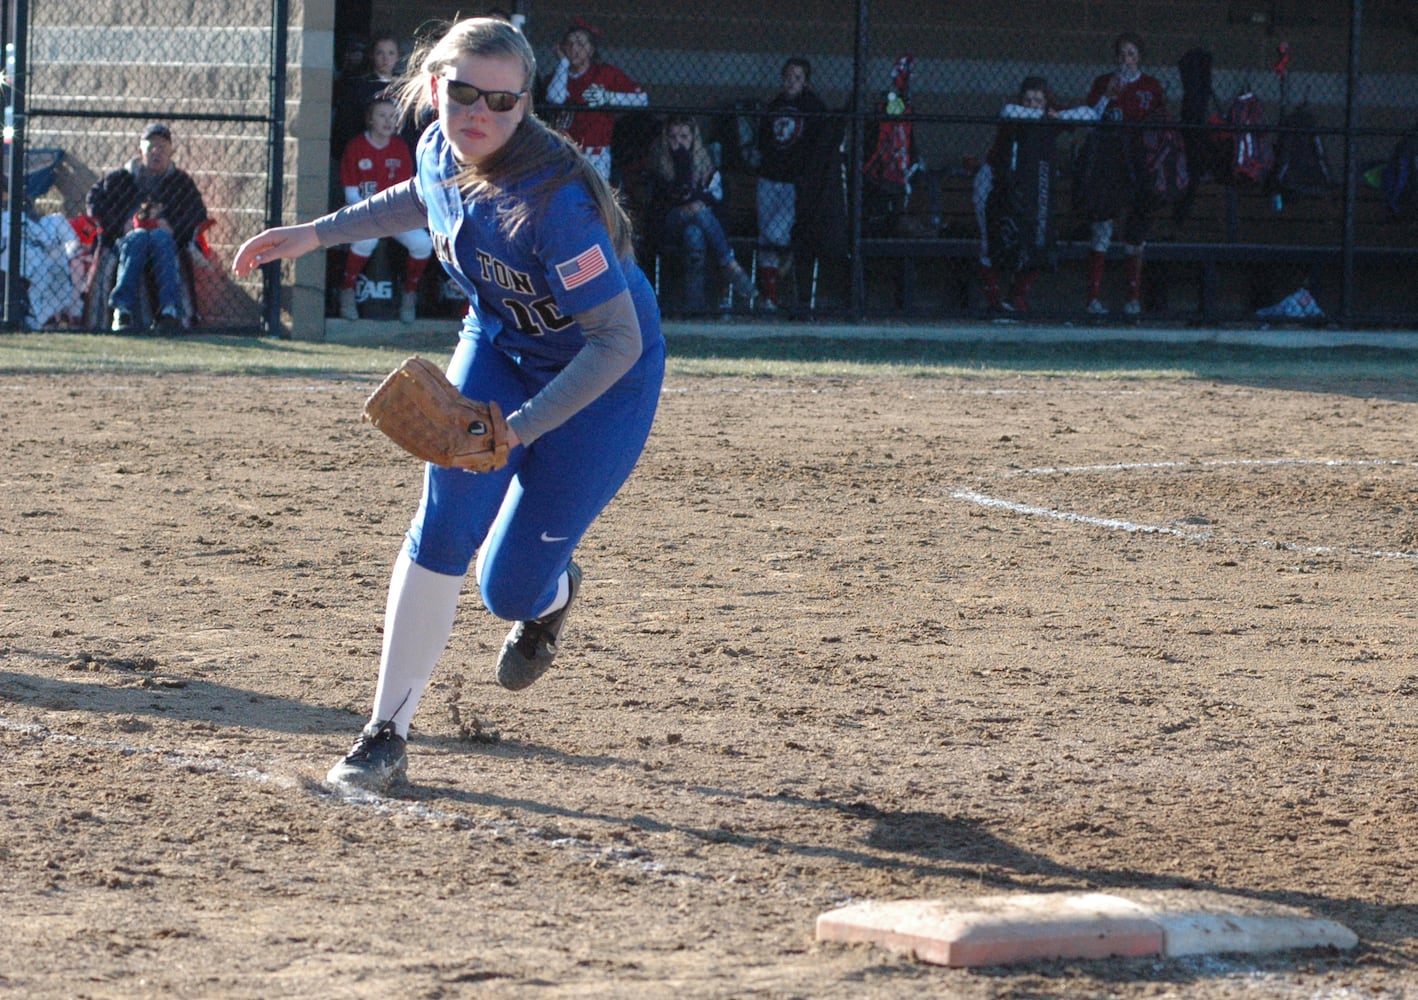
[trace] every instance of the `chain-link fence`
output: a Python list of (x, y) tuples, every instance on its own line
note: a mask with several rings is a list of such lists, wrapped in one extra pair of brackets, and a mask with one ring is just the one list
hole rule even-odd
[[(144, 6), (144, 24), (134, 24), (124, 9), (62, 0), (19, 0), (6, 19), (6, 201), (16, 192), (23, 211), (3, 225), (5, 268), (14, 260), (8, 248), (18, 233), (21, 282), (7, 282), (7, 324), (10, 328), (142, 331), (151, 328), (256, 331), (263, 322), (263, 278), (236, 282), (228, 265), (236, 246), (268, 218), (272, 156), (271, 84), (276, 46), (272, 0), (231, 3), (157, 3)], [(23, 176), (11, 182), (16, 154), (23, 147)]]
[[(1019, 156), (1021, 128), (1002, 129), (1000, 115), (1029, 77), (1042, 84), (1051, 113), (1065, 112), (1045, 141), (1030, 143), (1028, 185), (1038, 186), (1040, 158), (1049, 187), (1050, 236), (1034, 312), (1069, 317), (1088, 305), (1088, 257), (1096, 236), (1086, 188), (1089, 145), (1100, 132), (1129, 132), (1139, 153), (1132, 184), (1172, 184), (1148, 205), (1144, 228), (1127, 234), (1146, 245), (1141, 311), (1163, 318), (1247, 319), (1272, 306), (1285, 319), (1318, 317), (1313, 303), (1294, 316), (1290, 294), (1305, 288), (1333, 319), (1404, 322), (1418, 314), (1410, 279), (1418, 258), (1418, 199), (1403, 181), (1412, 168), (1418, 85), (1410, 9), (1399, 4), (1362, 20), (1362, 6), (1271, 3), (1099, 4), (854, 2), (648, 11), (625, 3), (539, 3), (525, 28), (548, 75), (564, 53), (560, 45), (579, 20), (604, 62), (624, 72), (648, 97), (645, 107), (613, 104), (615, 175), (640, 223), (648, 269), (675, 268), (661, 249), (664, 209), (655, 200), (654, 136), (667, 119), (689, 115), (720, 162), (725, 195), (716, 212), (736, 252), (759, 265), (775, 238), (766, 235), (761, 160), (774, 129), (818, 126), (823, 134), (795, 183), (798, 208), (781, 274), (789, 311), (970, 316), (989, 310), (980, 265), (987, 222), (981, 168), (1009, 147)], [(1143, 15), (1152, 20), (1141, 45), (1140, 71), (1157, 79), (1162, 97), (1145, 121), (1070, 121), (1067, 111), (1097, 98), (1114, 66), (1113, 41)], [(780, 73), (789, 56), (805, 60), (822, 112), (798, 102), (795, 124), (769, 108), (781, 92)], [(1109, 248), (1104, 291), (1117, 309), (1129, 294), (1122, 212)], [(542, 102), (543, 115), (560, 122), (584, 100), (573, 93), (567, 103)], [(1161, 122), (1169, 126), (1156, 168), (1144, 160)], [(1172, 147), (1185, 156), (1186, 174), (1167, 178), (1166, 155)], [(668, 312), (684, 308), (672, 281), (662, 296)], [(1037, 210), (1037, 197), (1016, 195), (1025, 210)]]
[[(1156, 122), (1059, 120), (1043, 131), (1001, 126), (1026, 77), (1042, 77), (1050, 108), (1057, 114), (1086, 104), (1096, 79), (1113, 69), (1113, 37), (1145, 19), (1140, 71), (1155, 77), (1189, 168), (1180, 191), (1161, 191), (1135, 230), (1122, 215), (1108, 245), (1100, 292), (1116, 311), (1138, 283), (1141, 312), (1160, 318), (1232, 320), (1281, 306), (1331, 318), (1400, 323), (1418, 316), (1413, 7), (1193, 0), (1183, 4), (783, 0), (771, 8), (729, 0), (712, 9), (539, 0), (525, 26), (546, 75), (559, 66), (560, 47), (579, 17), (602, 61), (633, 82), (601, 87), (592, 109), (572, 79), (559, 101), (544, 90), (538, 107), (548, 119), (607, 117), (610, 137), (583, 141), (606, 148), (641, 234), (641, 261), (659, 284), (667, 313), (686, 311), (685, 260), (681, 233), (667, 232), (656, 142), (667, 118), (685, 116), (700, 130), (723, 181), (715, 215), (736, 255), (781, 314), (966, 316), (988, 313), (992, 304), (980, 257), (988, 254), (990, 192), (1012, 191), (1014, 217), (1041, 213), (1027, 194), (1047, 181), (1047, 252), (1038, 257), (1031, 307), (1040, 316), (1074, 317), (1091, 297), (1092, 247), (1099, 242), (1086, 182), (1090, 136), (1161, 134)], [(184, 301), (179, 318), (198, 330), (259, 327), (277, 297), (261, 281), (235, 282), (226, 266), (242, 236), (257, 231), (272, 212), (273, 146), (279, 152), (281, 117), (271, 109), (282, 14), (256, 0), (249, 7), (168, 1), (144, 8), (146, 24), (132, 25), (128, 9), (73, 0), (21, 0), (23, 170), (13, 185), (24, 206), (19, 232), (23, 326), (111, 329), (119, 250), (102, 252), (131, 215), (97, 235), (87, 193), (141, 153), (141, 134), (150, 120), (170, 126), (176, 166), (191, 174), (212, 224), (178, 249)], [(373, 22), (395, 26), (405, 50), (434, 5), (377, 0)], [(805, 82), (822, 103), (776, 108), (788, 58), (802, 58)], [(146, 273), (134, 304), (137, 326), (161, 316), (163, 282)], [(710, 268), (703, 304), (743, 311), (726, 273)], [(1134, 276), (1124, 244), (1145, 242), (1146, 270)], [(300, 98), (300, 115), (331, 113)]]

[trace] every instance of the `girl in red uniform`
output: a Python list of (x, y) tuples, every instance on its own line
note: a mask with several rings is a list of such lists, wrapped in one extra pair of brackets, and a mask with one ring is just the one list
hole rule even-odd
[[(347, 145), (341, 162), (341, 181), (347, 204), (353, 205), (413, 176), (413, 156), (404, 140), (395, 134), (400, 116), (399, 105), (393, 95), (379, 95), (371, 101), (366, 113), (367, 130), (351, 139)], [(415, 320), (418, 284), (433, 252), (432, 240), (427, 230), (421, 228), (399, 233), (393, 237), (408, 250), (399, 318), (408, 323)], [(358, 319), (356, 288), (357, 280), (377, 246), (378, 238), (353, 242), (347, 256), (340, 293), (340, 315), (346, 319)]]
[[(592, 108), (615, 107), (643, 107), (648, 105), (648, 96), (637, 83), (616, 66), (598, 60), (597, 42), (600, 31), (578, 17), (567, 30), (556, 49), (560, 61), (546, 83), (546, 100), (553, 105), (582, 105)], [(611, 171), (611, 144), (615, 121), (614, 114), (601, 111), (562, 112), (553, 118), (553, 124), (567, 134), (591, 161), (604, 178), (609, 179)]]
[[(1126, 256), (1127, 297), (1124, 312), (1131, 316), (1139, 314), (1143, 251), (1153, 207), (1144, 177), (1142, 132), (1134, 129), (1098, 129), (1090, 141), (1088, 167), (1085, 177), (1085, 208), (1092, 229), (1087, 282), (1088, 313), (1103, 316), (1109, 312), (1100, 299), (1106, 251), (1112, 239), (1115, 219), (1123, 218), (1122, 235)], [(1163, 113), (1167, 101), (1161, 82), (1139, 69), (1145, 46), (1140, 35), (1128, 32), (1118, 35), (1113, 44), (1116, 69), (1095, 78), (1086, 100), (1104, 121), (1140, 122)]]

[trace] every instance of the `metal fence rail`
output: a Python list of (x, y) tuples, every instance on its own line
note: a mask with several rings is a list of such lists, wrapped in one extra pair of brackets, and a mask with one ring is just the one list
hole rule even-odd
[[(787, 56), (804, 56), (834, 134), (841, 138), (839, 159), (819, 174), (835, 182), (829, 200), (845, 206), (839, 235), (795, 240), (797, 311), (819, 314), (957, 316), (982, 312), (975, 270), (979, 230), (971, 187), (994, 139), (1001, 109), (1028, 76), (1041, 76), (1058, 105), (1079, 104), (1112, 60), (1108, 45), (1115, 30), (1085, 4), (1026, 5), (1041, 26), (999, 23), (1023, 4), (889, 4), (859, 1), (819, 6), (801, 21), (802, 9), (648, 9), (615, 3), (597, 5), (598, 57), (622, 69), (648, 93), (648, 107), (618, 110), (614, 174), (653, 240), (658, 221), (641, 201), (644, 147), (666, 116), (690, 114), (720, 153), (728, 196), (719, 213), (736, 247), (752, 252), (762, 242), (756, 217), (752, 138)], [(1418, 72), (1399, 47), (1414, 42), (1409, 27), (1376, 22), (1366, 37), (1360, 0), (1342, 7), (1291, 9), (1283, 21), (1272, 4), (1251, 5), (1274, 22), (1262, 41), (1248, 25), (1158, 24), (1141, 67), (1162, 81), (1172, 122), (1179, 124), (1187, 89), (1179, 59), (1201, 37), (1218, 44), (1204, 116), (1224, 120), (1232, 98), (1247, 92), (1258, 98), (1263, 116), (1252, 135), (1264, 152), (1318, 144), (1330, 177), (1322, 186), (1292, 185), (1269, 173), (1250, 183), (1192, 170), (1194, 192), (1183, 209), (1157, 208), (1148, 240), (1149, 311), (1161, 318), (1244, 321), (1303, 284), (1322, 297), (1330, 321), (1364, 323), (1410, 322), (1418, 313), (1418, 300), (1405, 290), (1418, 256), (1418, 211), (1401, 218), (1389, 209), (1380, 186), (1394, 146), (1418, 129)], [(1084, 304), (1079, 264), (1087, 241), (1086, 219), (1071, 203), (1072, 168), (1091, 128), (1075, 127), (1060, 134), (1056, 155), (1060, 268), (1040, 304), (1044, 316), (1073, 317)], [(561, 32), (573, 21), (576, 5), (539, 0), (529, 32), (544, 72), (556, 65)], [(905, 135), (909, 185), (882, 183), (871, 166), (881, 140)], [(1190, 137), (1207, 146), (1229, 146), (1234, 129), (1202, 120)], [(909, 91), (892, 95), (902, 57), (910, 57)], [(1193, 3), (1185, 11), (1214, 13), (1228, 5)], [(542, 115), (554, 120), (570, 108), (542, 105)], [(672, 288), (661, 299), (670, 312), (678, 305)]]
[[(236, 244), (268, 218), (280, 218), (286, 0), (165, 5), (147, 8), (158, 16), (142, 25), (108, 23), (103, 11), (62, 0), (18, 0), (7, 7), (5, 117), (7, 203), (23, 210), (6, 214), (3, 237), (5, 329), (108, 329), (115, 319), (107, 301), (119, 274), (119, 239), (142, 220), (110, 218), (105, 232), (88, 195), (110, 172), (127, 170), (140, 152), (140, 139), (148, 123), (164, 123), (171, 132), (174, 164), (193, 178), (208, 219), (178, 250), (183, 300), (178, 321), (186, 328), (219, 331), (277, 328), (265, 277), (235, 282), (227, 265)], [(150, 268), (139, 284), (137, 324), (143, 328), (157, 319), (160, 294)]]
[[(647, 152), (668, 115), (692, 116), (720, 158), (727, 197), (719, 212), (730, 240), (747, 263), (761, 264), (755, 137), (787, 56), (803, 56), (826, 110), (813, 116), (833, 138), (814, 167), (784, 270), (793, 276), (785, 315), (950, 317), (981, 314), (976, 172), (995, 138), (1000, 109), (1027, 76), (1042, 76), (1060, 107), (1079, 102), (1110, 61), (1102, 15), (1086, 4), (1033, 5), (1044, 30), (1020, 32), (992, 12), (1005, 3), (919, 4), (837, 0), (789, 15), (738, 2), (707, 10), (606, 2), (591, 5), (601, 57), (632, 77), (649, 96), (646, 107), (615, 107), (614, 177), (639, 224), (645, 269), (665, 278), (662, 300), (669, 313), (682, 308), (673, 260), (656, 246), (659, 223), (647, 198)], [(282, 217), (287, 0), (215, 5), (213, 0), (163, 7), (165, 24), (126, 25), (75, 0), (11, 0), (6, 25), (6, 192), (18, 211), (0, 229), (6, 273), (4, 328), (108, 328), (103, 269), (84, 245), (83, 196), (96, 180), (135, 156), (139, 131), (152, 119), (172, 125), (179, 165), (195, 178), (214, 221), (203, 250), (186, 251), (194, 329), (279, 331), (280, 291), (276, 269), (238, 283), (226, 266), (243, 237)], [(1195, 168), (1187, 205), (1157, 209), (1148, 239), (1147, 311), (1161, 320), (1243, 321), (1299, 285), (1315, 291), (1332, 323), (1405, 324), (1418, 319), (1418, 292), (1410, 278), (1418, 258), (1418, 199), (1395, 206), (1383, 186), (1396, 146), (1418, 130), (1410, 29), (1365, 17), (1363, 0), (1343, 7), (1285, 5), (1309, 41), (1285, 57), (1283, 32), (1243, 42), (1222, 35), (1206, 113), (1223, 119), (1233, 96), (1252, 92), (1264, 109), (1252, 136), (1266, 149), (1319, 142), (1331, 179), (1302, 191), (1269, 177), (1234, 184)], [(1072, 166), (1091, 129), (1074, 126), (1057, 137), (1058, 265), (1041, 280), (1038, 314), (1071, 319), (1079, 310), (1088, 224), (1070, 202)], [(1191, 36), (1173, 26), (1153, 43), (1142, 68), (1163, 82), (1171, 114), (1180, 115), (1187, 87), (1178, 61)], [(537, 0), (537, 21), (526, 26), (544, 73), (556, 66), (562, 29), (585, 6), (568, 0)], [(882, 144), (900, 140), (909, 182), (879, 177)], [(1237, 131), (1227, 123), (1192, 124), (1190, 139), (1225, 149)], [(552, 121), (571, 109), (541, 97), (539, 112)], [(904, 56), (911, 56), (908, 90), (895, 86)], [(1246, 4), (1188, 6), (1238, 10)]]

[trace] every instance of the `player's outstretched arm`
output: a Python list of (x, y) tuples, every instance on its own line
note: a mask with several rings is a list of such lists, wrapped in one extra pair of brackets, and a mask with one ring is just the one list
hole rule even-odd
[(313, 222), (300, 225), (267, 229), (243, 243), (234, 257), (233, 270), (238, 277), (244, 278), (260, 266), (284, 259), (292, 259), (319, 248), (320, 245)]

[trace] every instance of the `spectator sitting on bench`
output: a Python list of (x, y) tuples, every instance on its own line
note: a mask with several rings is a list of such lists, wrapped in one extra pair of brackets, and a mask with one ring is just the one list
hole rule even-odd
[[(402, 57), (399, 38), (391, 31), (380, 31), (374, 35), (368, 46), (366, 69), (343, 74), (336, 80), (332, 96), (331, 155), (338, 159), (351, 141), (361, 134), (367, 125), (367, 112), (370, 101), (381, 94), (394, 91)], [(399, 135), (411, 149), (417, 144), (420, 132), (418, 119), (411, 116)]]
[(193, 179), (172, 163), (173, 141), (168, 125), (154, 122), (144, 129), (139, 145), (140, 155), (123, 168), (109, 172), (90, 189), (86, 198), (89, 213), (100, 221), (104, 247), (117, 247), (118, 261), (116, 281), (107, 304), (114, 310), (112, 329), (118, 333), (136, 328), (142, 282), (150, 267), (157, 282), (158, 310), (153, 324), (160, 328), (174, 328), (182, 325), (184, 293), (179, 251), (190, 244), (208, 213)]
[(672, 115), (651, 147), (649, 162), (652, 180), (653, 206), (662, 216), (663, 247), (683, 252), (685, 260), (685, 309), (692, 314), (706, 311), (705, 284), (706, 256), (710, 254), (730, 286), (750, 306), (756, 294), (752, 283), (735, 256), (714, 209), (723, 199), (722, 177), (701, 137), (700, 130), (691, 117)]
[[(407, 144), (396, 134), (400, 113), (399, 105), (391, 94), (379, 94), (370, 101), (366, 111), (367, 130), (349, 141), (342, 158), (341, 177), (347, 204), (353, 205), (413, 176), (413, 157)], [(394, 238), (408, 250), (399, 317), (405, 323), (415, 320), (418, 285), (433, 251), (432, 238), (425, 228), (398, 233)], [(356, 285), (358, 278), (379, 243), (376, 238), (353, 243), (349, 249), (339, 296), (339, 313), (343, 319), (358, 319)]]

